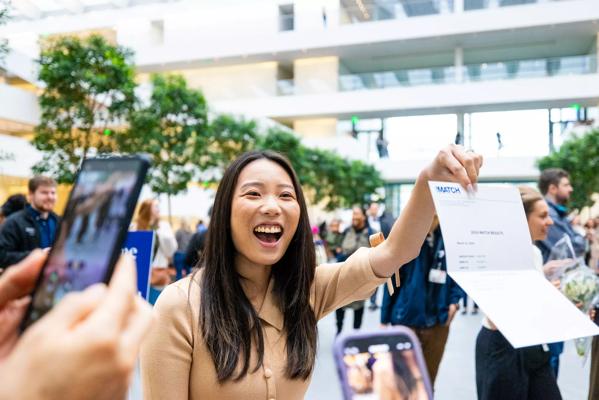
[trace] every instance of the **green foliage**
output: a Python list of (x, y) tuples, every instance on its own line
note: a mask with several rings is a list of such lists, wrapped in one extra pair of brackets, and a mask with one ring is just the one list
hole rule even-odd
[(260, 131), (255, 121), (238, 119), (229, 115), (218, 115), (208, 124), (206, 102), (201, 92), (188, 88), (183, 77), (175, 75), (152, 75), (153, 91), (148, 105), (137, 103), (135, 97), (134, 69), (131, 63), (132, 53), (123, 47), (110, 45), (101, 36), (92, 36), (84, 40), (73, 37), (63, 37), (51, 43), (41, 54), (39, 79), (44, 83), (44, 91), (40, 97), (41, 121), (36, 128), (33, 144), (43, 152), (43, 160), (34, 167), (34, 172), (52, 175), (61, 183), (71, 183), (82, 160), (87, 156), (102, 152), (147, 153), (154, 159), (149, 178), (150, 187), (156, 193), (174, 195), (186, 190), (188, 183), (207, 171), (222, 169), (243, 152), (256, 149), (268, 149), (280, 152), (287, 156), (296, 170), (310, 200), (322, 204), (331, 209), (364, 202), (365, 198), (384, 184), (379, 173), (370, 165), (342, 158), (333, 152), (305, 147), (297, 136), (281, 128), (273, 128), (264, 133)]
[(186, 190), (188, 184), (201, 169), (214, 165), (209, 146), (210, 142), (207, 133), (207, 113), (205, 100), (201, 92), (188, 88), (183, 76), (173, 75), (152, 75), (153, 89), (149, 105), (137, 107), (131, 115), (129, 131), (125, 134), (116, 137), (121, 151), (148, 153), (153, 159), (149, 183), (153, 192), (174, 195)]
[(302, 145), (298, 137), (289, 132), (274, 128), (258, 139), (257, 148), (277, 151), (287, 156), (296, 171), (308, 198), (313, 202), (320, 203), (330, 210), (342, 207), (350, 207), (355, 204), (363, 204), (369, 195), (373, 194), (375, 190), (383, 186), (383, 181), (378, 171), (372, 166), (359, 161), (352, 161), (341, 157), (333, 152), (326, 150), (309, 148)]
[[(50, 174), (60, 183), (72, 183), (74, 174), (81, 161), (92, 154), (115, 151), (113, 136), (121, 133), (135, 102), (135, 94), (134, 69), (132, 65), (132, 52), (126, 48), (109, 44), (103, 37), (94, 35), (86, 39), (81, 39), (74, 37), (63, 37), (52, 42), (42, 51), (39, 61), (40, 67), (39, 78), (44, 84), (44, 89), (39, 99), (42, 120), (35, 130), (34, 145), (44, 153), (42, 161), (34, 167), (34, 172)], [(104, 134), (109, 127), (109, 134)]]
[(574, 136), (562, 144), (559, 150), (549, 155), (538, 160), (537, 164), (540, 170), (548, 168), (561, 168), (569, 172), (572, 185), (574, 189), (571, 199), (571, 206), (575, 208), (581, 208), (586, 205), (590, 205), (590, 195), (595, 192), (599, 191), (599, 130), (595, 129), (585, 134), (578, 136)]
[(211, 156), (210, 165), (213, 166), (223, 168), (244, 152), (249, 151), (255, 148), (258, 135), (258, 129), (255, 121), (251, 120), (239, 119), (227, 114), (220, 114), (210, 123), (209, 130), (209, 135), (213, 141), (210, 147), (211, 151)]

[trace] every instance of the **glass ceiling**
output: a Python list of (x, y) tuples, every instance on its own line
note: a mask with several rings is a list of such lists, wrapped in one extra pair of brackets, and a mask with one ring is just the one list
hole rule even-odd
[(173, 2), (178, 0), (12, 0), (10, 4), (12, 20), (27, 20), (44, 18), (51, 16), (70, 15), (102, 10), (136, 6), (149, 4)]

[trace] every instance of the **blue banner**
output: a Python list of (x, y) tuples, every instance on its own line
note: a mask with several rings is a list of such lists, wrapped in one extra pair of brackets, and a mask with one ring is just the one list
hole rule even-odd
[(153, 231), (135, 231), (133, 232), (128, 232), (122, 252), (131, 254), (136, 261), (137, 267), (137, 285), (139, 293), (144, 299), (148, 300), (150, 277), (150, 272), (153, 248), (154, 235)]

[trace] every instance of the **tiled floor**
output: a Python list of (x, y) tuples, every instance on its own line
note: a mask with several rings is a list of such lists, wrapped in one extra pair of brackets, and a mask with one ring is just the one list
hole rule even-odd
[[(434, 397), (438, 400), (476, 400), (474, 364), (474, 343), (481, 325), (481, 313), (477, 315), (457, 315), (452, 325), (444, 356), (437, 379)], [(332, 347), (335, 331), (335, 317), (332, 313), (319, 323), (319, 332), (320, 346), (316, 369), (306, 399), (311, 400), (330, 400), (341, 399), (341, 394), (337, 380), (337, 376), (332, 355)], [(583, 366), (582, 359), (576, 353), (572, 343), (567, 343), (565, 351), (561, 358), (560, 376), (558, 381), (564, 400), (586, 400), (587, 396), (589, 363)], [(377, 329), (379, 312), (365, 311), (363, 329)], [(351, 328), (352, 311), (346, 313), (345, 329)]]

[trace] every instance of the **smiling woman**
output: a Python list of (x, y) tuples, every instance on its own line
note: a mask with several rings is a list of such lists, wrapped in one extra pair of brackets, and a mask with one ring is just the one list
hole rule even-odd
[(166, 288), (156, 303), (158, 323), (144, 344), (141, 357), (144, 398), (177, 400), (206, 398), (223, 399), (303, 399), (315, 364), (317, 341), (317, 321), (336, 309), (357, 300), (364, 300), (397, 269), (417, 253), (431, 223), (434, 208), (428, 187), (428, 180), (457, 181), (470, 190), (475, 186), (482, 158), (453, 145), (441, 151), (430, 166), (420, 174), (409, 203), (384, 243), (373, 249), (360, 248), (344, 262), (316, 267), (315, 252), (304, 196), (295, 172), (284, 156), (268, 151), (246, 153), (232, 163), (225, 172), (217, 191), (201, 271)]

